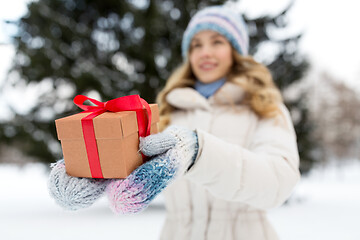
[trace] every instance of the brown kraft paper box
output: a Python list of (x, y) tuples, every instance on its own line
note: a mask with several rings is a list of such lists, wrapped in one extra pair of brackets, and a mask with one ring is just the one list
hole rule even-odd
[[(142, 157), (139, 151), (139, 141), (137, 119), (135, 111), (126, 111), (122, 112), (106, 112), (101, 114), (93, 119), (94, 128), (99, 156), (102, 173), (104, 178), (125, 178), (134, 170), (143, 163)], [(61, 143), (67, 174), (71, 176), (92, 178), (91, 174), (82, 130), (81, 119), (91, 113), (81, 113), (55, 120), (58, 138)], [(152, 112), (152, 118), (150, 134), (154, 134), (158, 132), (159, 113), (157, 104), (149, 104)]]

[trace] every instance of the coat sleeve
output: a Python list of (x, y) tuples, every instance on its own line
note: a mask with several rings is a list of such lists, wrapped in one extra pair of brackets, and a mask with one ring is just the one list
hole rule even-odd
[(282, 204), (290, 195), (294, 187), (300, 178), (299, 167), (299, 158), (296, 141), (296, 137), (289, 113), (285, 106), (281, 105), (282, 116), (276, 118), (260, 120), (250, 145), (248, 149), (227, 142), (201, 130), (196, 130), (198, 135), (199, 143), (199, 150), (195, 163), (189, 171), (184, 175), (187, 179), (203, 186), (213, 195), (224, 200), (242, 202), (260, 209), (266, 209), (276, 207)]

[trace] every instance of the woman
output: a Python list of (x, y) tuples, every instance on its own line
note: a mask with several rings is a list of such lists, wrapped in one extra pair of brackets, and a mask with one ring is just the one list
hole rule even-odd
[[(92, 198), (96, 199), (105, 188), (114, 211), (123, 213), (138, 212), (146, 208), (153, 198), (163, 190), (166, 199), (167, 217), (161, 238), (166, 240), (175, 239), (250, 239), (278, 239), (266, 217), (266, 210), (279, 206), (288, 198), (300, 177), (298, 168), (299, 160), (294, 129), (288, 111), (282, 102), (279, 91), (274, 84), (268, 69), (248, 56), (248, 35), (243, 21), (238, 14), (223, 6), (207, 7), (198, 12), (191, 20), (184, 34), (182, 45), (184, 63), (172, 74), (163, 90), (158, 97), (163, 132), (140, 139), (140, 149), (144, 154), (151, 157), (150, 161), (139, 167), (126, 180), (113, 180), (102, 182), (87, 180), (86, 184), (91, 187)], [(50, 182), (58, 184), (65, 174), (58, 171), (63, 165), (59, 164), (53, 170)], [(70, 203), (60, 198), (56, 191), (51, 191), (56, 200), (64, 206), (83, 207), (82, 203)], [(50, 185), (50, 189), (60, 189), (54, 184)]]

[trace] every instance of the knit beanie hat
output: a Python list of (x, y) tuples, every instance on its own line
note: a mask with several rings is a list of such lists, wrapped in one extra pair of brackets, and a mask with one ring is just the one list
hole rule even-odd
[(247, 55), (249, 46), (249, 38), (246, 24), (245, 23), (239, 12), (237, 12), (232, 9), (228, 7), (222, 6), (210, 6), (212, 7), (207, 7), (199, 11), (193, 16), (188, 25), (184, 33), (182, 41), (182, 54), (183, 58), (187, 57), (191, 41), (195, 34), (201, 31), (206, 30), (210, 30), (215, 31), (226, 37), (236, 51), (243, 55)]

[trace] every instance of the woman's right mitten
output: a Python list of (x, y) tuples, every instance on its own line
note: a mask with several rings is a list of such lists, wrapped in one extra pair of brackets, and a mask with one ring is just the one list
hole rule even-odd
[(55, 163), (51, 165), (52, 169), (50, 173), (48, 183), (48, 187), (50, 195), (54, 198), (56, 203), (62, 207), (67, 210), (77, 210), (83, 208), (89, 207), (98, 199), (102, 196), (109, 181), (110, 180), (101, 179), (81, 178), (69, 176), (66, 172), (65, 168), (65, 164), (63, 160), (60, 160)]

